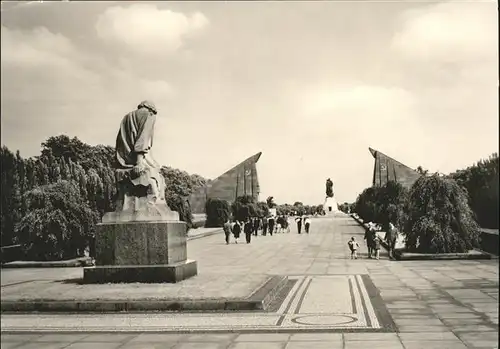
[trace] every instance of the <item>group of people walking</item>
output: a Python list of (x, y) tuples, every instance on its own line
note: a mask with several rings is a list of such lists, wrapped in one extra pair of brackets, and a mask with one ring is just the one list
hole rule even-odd
[[(235, 243), (238, 243), (241, 233), (244, 233), (246, 242), (251, 243), (252, 236), (258, 236), (260, 230), (262, 236), (271, 235), (278, 233), (289, 233), (290, 231), (289, 217), (285, 215), (279, 215), (281, 216), (261, 217), (251, 217), (244, 221), (240, 221), (236, 220), (232, 223), (229, 219), (224, 223), (223, 228), (225, 235), (226, 244), (230, 243), (231, 234), (234, 237)], [(306, 233), (309, 233), (311, 223), (309, 217), (298, 217), (295, 219), (297, 226), (298, 234), (301, 234), (303, 224)]]
[[(377, 236), (378, 227), (375, 223), (369, 222), (365, 231), (364, 239), (366, 240), (368, 251), (368, 259), (374, 258), (379, 260), (380, 256), (381, 238)], [(386, 229), (385, 239), (387, 243), (389, 252), (389, 257), (394, 259), (394, 251), (397, 240), (398, 234), (397, 230), (393, 223), (389, 222), (389, 223)], [(351, 252), (351, 259), (358, 259), (357, 250), (359, 249), (359, 245), (354, 236), (348, 243), (349, 248)]]

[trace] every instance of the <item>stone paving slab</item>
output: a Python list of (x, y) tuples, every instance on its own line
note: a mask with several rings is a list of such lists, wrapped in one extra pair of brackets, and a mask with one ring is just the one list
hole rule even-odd
[(19, 349), (34, 348), (49, 348), (53, 349), (72, 348), (123, 348), (127, 349), (174, 348), (202, 348), (244, 348), (267, 349), (279, 348), (306, 349), (317, 348), (321, 349), (370, 348), (397, 349), (434, 349), (497, 348), (496, 342), (486, 340), (474, 342), (484, 346), (471, 345), (455, 337), (435, 338), (431, 337), (427, 338), (427, 333), (423, 333), (418, 339), (390, 333), (334, 333), (313, 333), (285, 334), (281, 333), (259, 334), (238, 334), (234, 333), (218, 334), (162, 334), (158, 333), (132, 334), (121, 334), (108, 333), (104, 334), (46, 334), (17, 336), (8, 334), (2, 335), (2, 348), (15, 348)]

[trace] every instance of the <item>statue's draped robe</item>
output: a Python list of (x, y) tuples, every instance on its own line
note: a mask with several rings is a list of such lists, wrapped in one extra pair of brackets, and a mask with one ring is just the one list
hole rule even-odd
[[(160, 167), (151, 155), (151, 148), (153, 144), (154, 131), (154, 127), (156, 120), (156, 115), (152, 115), (145, 109), (138, 109), (126, 115), (122, 120), (116, 141), (116, 168), (117, 182), (129, 177), (134, 185), (148, 185), (151, 179), (155, 180), (161, 195), (164, 188), (164, 181), (163, 177), (159, 171)], [(137, 178), (130, 178), (130, 174), (137, 161), (137, 154), (144, 153), (146, 176), (142, 175)]]

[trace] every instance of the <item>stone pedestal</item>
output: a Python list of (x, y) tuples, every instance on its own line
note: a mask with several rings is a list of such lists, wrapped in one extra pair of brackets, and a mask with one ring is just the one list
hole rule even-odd
[(337, 203), (334, 197), (327, 197), (325, 198), (324, 209), (326, 215), (332, 215), (336, 213), (337, 212), (339, 212)]
[(131, 221), (125, 222), (102, 223), (97, 225), (95, 245), (96, 249), (96, 267), (84, 268), (84, 282), (91, 283), (132, 283), (136, 282), (153, 283), (175, 283), (191, 277), (197, 275), (197, 261), (187, 260), (187, 230), (186, 223), (179, 221)]

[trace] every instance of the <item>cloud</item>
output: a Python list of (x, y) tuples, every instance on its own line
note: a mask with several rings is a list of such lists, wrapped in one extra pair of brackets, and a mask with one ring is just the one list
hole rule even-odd
[(397, 130), (397, 133), (391, 136), (392, 142), (401, 135), (412, 130), (416, 131), (419, 127), (416, 115), (417, 103), (415, 96), (410, 92), (401, 88), (370, 85), (353, 85), (345, 87), (331, 87), (325, 86), (308, 89), (300, 99), (301, 119), (315, 125), (322, 125), (322, 127), (315, 127), (311, 130), (311, 134), (323, 135), (326, 141), (332, 136), (339, 137), (348, 137), (352, 140), (358, 138), (368, 140), (377, 134), (384, 135), (392, 133)]
[[(160, 110), (166, 110), (174, 90), (167, 81), (159, 79), (149, 79), (141, 76), (134, 71), (112, 66), (100, 55), (83, 50), (62, 34), (54, 33), (43, 27), (26, 30), (19, 30), (1, 26), (2, 100), (2, 125), (9, 130), (24, 130), (24, 135), (37, 139), (38, 144), (49, 136), (61, 133), (73, 134), (75, 129), (80, 134), (85, 134), (84, 140), (91, 143), (101, 143), (100, 139), (108, 139), (108, 144), (113, 142), (117, 120), (127, 112), (134, 109), (141, 100), (152, 99)], [(6, 144), (12, 144), (19, 149), (24, 141), (14, 132), (5, 133), (2, 127), (2, 137)], [(38, 148), (35, 142), (34, 149)]]
[(315, 116), (333, 112), (348, 113), (352, 116), (362, 117), (368, 109), (372, 114), (377, 113), (379, 117), (391, 117), (395, 116), (401, 112), (400, 108), (410, 108), (414, 101), (413, 96), (407, 91), (400, 88), (395, 88), (379, 86), (361, 85), (345, 87), (322, 88), (314, 90), (307, 96), (304, 105), (304, 110), (308, 115)]
[(78, 51), (71, 41), (63, 35), (50, 32), (46, 27), (38, 27), (31, 30), (15, 30), (2, 26), (1, 35), (1, 43), (2, 83), (6, 84), (8, 88), (2, 90), (2, 96), (10, 100), (30, 102), (37, 101), (47, 104), (56, 101), (63, 101), (75, 97), (79, 100), (86, 95), (88, 91), (98, 87), (100, 80), (99, 75), (92, 71), (83, 67), (80, 60), (85, 60), (85, 55)]
[[(299, 126), (295, 132), (307, 141), (309, 150), (312, 146), (321, 152), (321, 156), (309, 157), (309, 151), (304, 153), (304, 157), (314, 162), (307, 166), (324, 174), (329, 173), (337, 179), (352, 186), (364, 187), (363, 180), (367, 186), (373, 164), (368, 152), (368, 147), (382, 150), (400, 159), (404, 159), (410, 164), (420, 162), (428, 148), (429, 138), (419, 116), (419, 100), (412, 92), (402, 88), (378, 85), (358, 84), (346, 86), (312, 86), (297, 92), (295, 99), (299, 101), (297, 118)], [(367, 174), (364, 179), (361, 175), (355, 179), (349, 171), (344, 171), (347, 166), (353, 171)], [(311, 172), (310, 176), (317, 176)], [(360, 161), (354, 158), (361, 157)]]
[(96, 29), (99, 37), (106, 40), (123, 44), (136, 51), (145, 54), (161, 54), (175, 51), (182, 47), (185, 40), (194, 34), (198, 33), (204, 29), (209, 23), (208, 19), (201, 13), (197, 12), (189, 16), (182, 13), (176, 12), (169, 10), (160, 10), (156, 6), (147, 4), (135, 4), (128, 7), (110, 7), (100, 16), (96, 24)]
[(496, 2), (477, 2), (449, 2), (434, 4), (406, 12), (400, 17), (401, 28), (394, 36), (392, 42), (392, 48), (406, 58), (411, 60), (434, 61), (446, 63), (457, 62), (476, 62), (484, 60), (497, 60), (498, 51), (492, 48), (497, 46), (498, 36)]
[(39, 68), (48, 66), (67, 65), (71, 64), (68, 59), (75, 56), (76, 49), (68, 39), (62, 35), (51, 33), (46, 27), (38, 27), (28, 31), (16, 30), (1, 26), (1, 35), (2, 63), (7, 64), (21, 66), (35, 66)]

